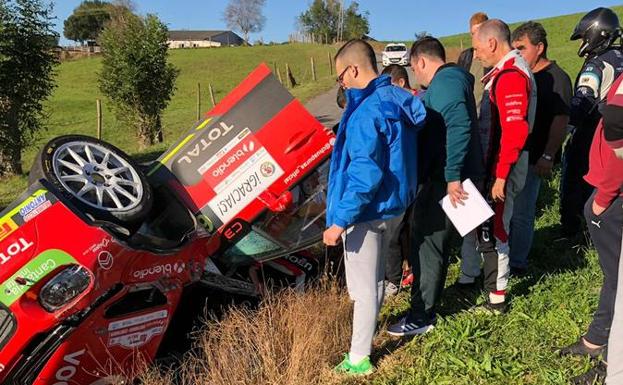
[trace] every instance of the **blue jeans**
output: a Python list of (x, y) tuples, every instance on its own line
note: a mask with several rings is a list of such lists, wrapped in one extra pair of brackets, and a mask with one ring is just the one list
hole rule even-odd
[(524, 188), (515, 199), (514, 208), (510, 229), (510, 238), (509, 242), (510, 246), (510, 267), (526, 269), (528, 264), (527, 259), (531, 249), (533, 240), (536, 210), (536, 206), (541, 184), (541, 178), (535, 174), (533, 166), (530, 166), (528, 171)]

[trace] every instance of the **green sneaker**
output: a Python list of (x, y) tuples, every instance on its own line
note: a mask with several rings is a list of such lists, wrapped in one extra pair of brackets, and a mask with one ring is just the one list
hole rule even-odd
[(374, 368), (370, 362), (369, 357), (364, 358), (358, 363), (354, 364), (350, 361), (349, 354), (345, 354), (344, 359), (341, 363), (334, 368), (334, 371), (341, 374), (354, 375), (359, 376), (363, 376), (371, 374), (374, 372)]

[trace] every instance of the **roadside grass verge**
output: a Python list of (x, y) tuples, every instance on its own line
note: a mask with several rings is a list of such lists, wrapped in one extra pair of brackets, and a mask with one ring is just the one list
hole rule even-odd
[(242, 307), (233, 308), (219, 321), (210, 321), (196, 336), (196, 349), (178, 367), (167, 373), (149, 372), (140, 380), (145, 385), (200, 384), (220, 385), (241, 384), (303, 385), (323, 383), (332, 363), (340, 359), (339, 354), (345, 350), (350, 340), (350, 303), (342, 291), (333, 283), (323, 283), (303, 295), (290, 290), (268, 297), (256, 311)]
[(579, 245), (581, 240), (558, 239), (559, 223), (557, 190), (559, 174), (556, 179), (544, 182), (539, 207), (535, 244), (531, 254), (529, 275), (511, 280), (510, 294), (512, 307), (507, 315), (497, 316), (471, 311), (473, 307), (484, 302), (485, 296), (479, 291), (465, 293), (453, 286), (459, 271), (458, 261), (452, 264), (439, 311), (440, 315), (435, 329), (426, 335), (409, 339), (392, 339), (384, 331), (388, 324), (398, 319), (408, 308), (408, 293), (404, 291), (387, 301), (382, 310), (380, 327), (372, 359), (379, 369), (372, 376), (364, 378), (344, 378), (330, 372), (349, 347), (351, 306), (344, 289), (328, 288), (312, 289), (301, 295), (287, 292), (268, 298), (257, 310), (233, 309), (220, 321), (208, 321), (205, 329), (195, 339), (200, 352), (188, 358), (172, 371), (162, 374), (152, 371), (143, 384), (148, 385), (294, 384), (461, 385), (517, 385), (568, 384), (569, 378), (590, 368), (589, 360), (560, 357), (555, 349), (575, 341), (586, 329), (596, 306), (602, 277), (594, 249)]

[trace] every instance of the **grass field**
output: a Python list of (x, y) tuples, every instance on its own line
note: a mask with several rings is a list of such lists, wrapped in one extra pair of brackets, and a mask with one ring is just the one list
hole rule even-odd
[(502, 316), (473, 312), (472, 308), (484, 302), (485, 296), (479, 291), (463, 292), (454, 286), (459, 270), (458, 260), (453, 262), (442, 299), (436, 328), (424, 336), (408, 339), (391, 339), (384, 331), (388, 324), (397, 320), (408, 309), (408, 294), (405, 290), (387, 301), (382, 310), (380, 331), (375, 341), (372, 360), (379, 370), (367, 378), (348, 378), (333, 374), (331, 370), (349, 348), (350, 308), (346, 292), (323, 287), (311, 289), (301, 296), (288, 291), (267, 299), (257, 311), (233, 309), (221, 321), (208, 321), (205, 331), (197, 334), (197, 353), (184, 360), (174, 370), (161, 374), (152, 371), (144, 379), (143, 385), (215, 385), (235, 383), (254, 385), (266, 384), (285, 385), (329, 384), (334, 385), (566, 385), (571, 377), (582, 373), (590, 368), (589, 360), (559, 357), (555, 349), (575, 341), (586, 329), (591, 319), (602, 279), (595, 250), (580, 246), (578, 241), (558, 239), (559, 224), (558, 177), (544, 183), (539, 204), (535, 244), (529, 259), (529, 276), (511, 279), (509, 291), (511, 310)]
[[(262, 346), (253, 332), (245, 333), (246, 329), (255, 330), (258, 326), (252, 313), (242, 321), (234, 311), (235, 316), (209, 326), (206, 333), (223, 341), (236, 340), (236, 346), (246, 346), (237, 353), (251, 361), (255, 370), (242, 383), (251, 384), (300, 384), (451, 385), (568, 385), (570, 378), (590, 369), (590, 362), (584, 359), (560, 357), (555, 349), (573, 342), (586, 331), (596, 305), (602, 278), (596, 253), (592, 248), (581, 246), (582, 240), (559, 239), (558, 177), (543, 183), (536, 228), (535, 243), (531, 253), (529, 276), (511, 279), (509, 294), (513, 303), (510, 312), (503, 316), (475, 313), (470, 309), (486, 300), (480, 292), (464, 293), (453, 286), (459, 271), (458, 260), (452, 264), (443, 297), (437, 327), (427, 335), (411, 339), (390, 339), (384, 332), (385, 327), (399, 318), (408, 309), (408, 293), (403, 292), (386, 303), (382, 311), (380, 332), (375, 342), (373, 360), (379, 370), (373, 375), (363, 379), (338, 377), (331, 373), (331, 366), (339, 362), (340, 354), (348, 350), (348, 341), (325, 331), (338, 330), (345, 332), (343, 306), (336, 305), (333, 319), (325, 319), (326, 305), (316, 309), (288, 307), (287, 320), (305, 319), (319, 310), (319, 323), (305, 323), (305, 330), (311, 336), (325, 339), (322, 350), (315, 347), (317, 354), (306, 354), (306, 367), (300, 367), (304, 381), (300, 382), (288, 375), (293, 361), (288, 359), (307, 343), (283, 338), (284, 328), (276, 328), (275, 336), (263, 335), (264, 342)], [(550, 58), (555, 60), (574, 78), (582, 63), (576, 54), (578, 43), (568, 41), (571, 30), (581, 15), (570, 15), (543, 21), (550, 38)], [(215, 373), (206, 371), (199, 381), (183, 381), (178, 384), (208, 384), (238, 368), (233, 365), (219, 365)], [(463, 37), (465, 46), (470, 44), (467, 35), (444, 38), (446, 45), (456, 49)], [(170, 384), (160, 377), (145, 385)], [(269, 355), (277, 368), (266, 366), (264, 355)], [(305, 295), (314, 298), (319, 295), (333, 296), (319, 291), (313, 291)], [(281, 361), (272, 356), (276, 351), (283, 355)], [(616, 11), (623, 15), (623, 7), (617, 7)], [(271, 307), (275, 302), (271, 300), (264, 306)], [(209, 338), (203, 335), (199, 343)], [(331, 306), (331, 301), (321, 302)], [(327, 362), (328, 355), (334, 362)]]
[[(260, 63), (265, 62), (272, 67), (276, 62), (285, 82), (285, 64), (289, 64), (298, 85), (291, 90), (294, 96), (304, 101), (330, 88), (335, 83), (329, 73), (328, 53), (335, 54), (335, 48), (331, 46), (304, 44), (288, 44), (288, 45), (202, 49), (170, 50), (170, 61), (181, 70), (177, 82), (177, 89), (169, 106), (164, 113), (163, 122), (165, 133), (165, 142), (140, 153), (133, 131), (118, 122), (99, 90), (97, 84), (97, 75), (101, 67), (101, 59), (96, 57), (64, 62), (58, 67), (57, 88), (47, 104), (48, 119), (46, 123), (47, 130), (39, 134), (34, 144), (25, 149), (23, 156), (24, 169), (28, 170), (39, 148), (49, 139), (58, 135), (78, 133), (96, 136), (96, 99), (101, 97), (103, 105), (103, 139), (116, 145), (132, 155), (154, 154), (165, 150), (183, 132), (194, 124), (196, 116), (196, 98), (197, 82), (201, 83), (202, 93), (202, 111), (207, 111), (212, 107), (208, 91), (208, 84), (212, 84), (217, 102), (223, 97)], [(0, 181), (0, 208), (11, 202), (15, 196), (26, 188), (26, 177), (14, 177)], [(315, 58), (318, 81), (312, 82), (310, 58)]]

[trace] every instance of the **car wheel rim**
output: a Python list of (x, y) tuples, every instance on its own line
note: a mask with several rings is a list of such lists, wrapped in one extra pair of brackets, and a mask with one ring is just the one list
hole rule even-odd
[(107, 211), (127, 211), (132, 209), (140, 203), (144, 192), (142, 183), (138, 174), (132, 165), (114, 152), (103, 146), (87, 142), (81, 141), (62, 144), (53, 154), (53, 167), (55, 175), (65, 189), (82, 202), (97, 209)]

